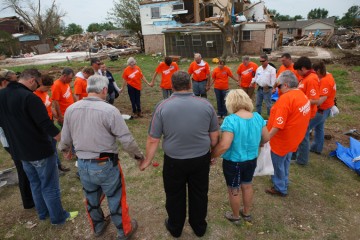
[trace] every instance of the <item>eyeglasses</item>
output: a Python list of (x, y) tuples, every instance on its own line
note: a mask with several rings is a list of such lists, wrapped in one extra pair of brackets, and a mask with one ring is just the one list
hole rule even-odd
[(266, 60), (260, 60), (261, 63), (268, 61)]
[(35, 78), (35, 82), (37, 83), (37, 87), (35, 88), (39, 88), (40, 86), (40, 85), (39, 81)]
[(280, 84), (277, 86), (280, 90), (281, 88), (283, 85), (284, 84)]

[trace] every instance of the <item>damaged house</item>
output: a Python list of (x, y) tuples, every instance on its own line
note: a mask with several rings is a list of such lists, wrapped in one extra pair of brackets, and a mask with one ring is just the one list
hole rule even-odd
[[(205, 57), (215, 57), (222, 55), (223, 45), (223, 37), (220, 29), (213, 25), (210, 21), (218, 21), (221, 25), (222, 17), (219, 13), (220, 9), (211, 4), (212, 1), (160, 0), (148, 0), (140, 3), (140, 13), (142, 29), (145, 45), (145, 52), (148, 54), (160, 52), (167, 55), (178, 55), (184, 57), (192, 57), (194, 52), (199, 52)], [(272, 22), (262, 1), (252, 4), (248, 1), (235, 0), (232, 14), (235, 39), (233, 43), (234, 53), (256, 55), (264, 51), (264, 49), (269, 51), (275, 48), (276, 28), (277, 25)], [(219, 0), (218, 2), (224, 6), (227, 4), (227, 0)]]

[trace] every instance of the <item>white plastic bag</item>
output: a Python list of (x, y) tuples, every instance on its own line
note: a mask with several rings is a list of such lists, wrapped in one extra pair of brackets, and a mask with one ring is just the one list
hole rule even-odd
[(274, 170), (271, 158), (271, 154), (270, 152), (271, 150), (269, 142), (268, 141), (265, 145), (264, 143), (264, 147), (261, 147), (259, 157), (258, 155), (257, 162), (257, 166), (255, 170), (254, 176), (261, 176), (268, 175), (272, 175), (274, 174)]
[(334, 117), (339, 114), (339, 109), (334, 105), (330, 110), (330, 117)]
[(2, 128), (0, 126), (0, 141), (4, 148), (5, 147), (9, 147), (9, 145), (6, 138), (5, 134)]

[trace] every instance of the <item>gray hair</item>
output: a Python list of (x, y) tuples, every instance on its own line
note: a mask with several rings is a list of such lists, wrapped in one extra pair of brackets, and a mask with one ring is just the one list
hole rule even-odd
[(194, 58), (198, 58), (196, 57), (202, 58), (200, 53), (195, 53), (194, 56)]
[(107, 89), (109, 82), (109, 81), (106, 77), (99, 75), (91, 75), (87, 80), (87, 86), (86, 91), (89, 93), (99, 93), (106, 87)]
[(185, 71), (178, 71), (174, 73), (171, 78), (172, 82), (172, 86), (175, 91), (177, 91), (188, 90), (190, 87), (190, 75)]
[(130, 65), (132, 63), (136, 64), (136, 60), (132, 57), (129, 57), (127, 61), (127, 65)]
[(297, 88), (298, 84), (298, 80), (294, 73), (289, 70), (282, 72), (278, 78), (278, 79), (279, 84), (283, 84), (286, 83), (289, 87), (290, 88)]
[(246, 55), (242, 57), (242, 61), (249, 61), (250, 59), (250, 57)]

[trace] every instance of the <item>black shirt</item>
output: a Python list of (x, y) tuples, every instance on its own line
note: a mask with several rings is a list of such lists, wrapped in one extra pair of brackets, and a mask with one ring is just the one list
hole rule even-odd
[(12, 82), (4, 89), (0, 90), (0, 127), (2, 127), (10, 147), (10, 153), (13, 159), (27, 161), (34, 161), (46, 158), (54, 154), (54, 150), (52, 146), (50, 137), (56, 136), (59, 132), (59, 131), (50, 119), (47, 113), (45, 106), (39, 97), (35, 95), (32, 91), (22, 84), (17, 82)]

